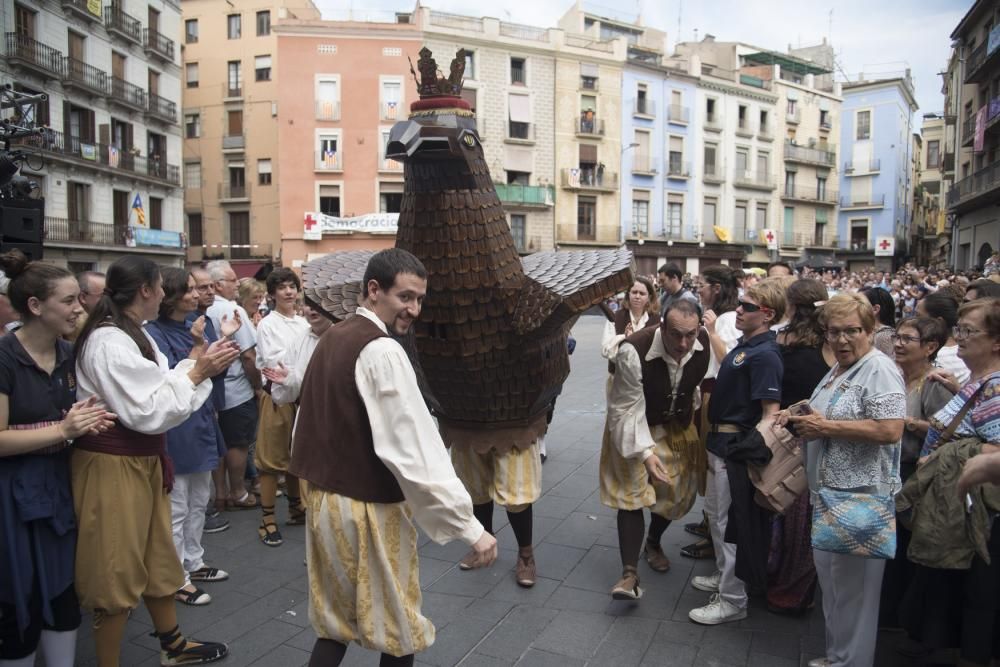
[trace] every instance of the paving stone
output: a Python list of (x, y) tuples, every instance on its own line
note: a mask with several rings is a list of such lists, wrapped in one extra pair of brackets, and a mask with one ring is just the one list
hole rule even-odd
[(476, 652), (494, 657), (512, 661), (519, 659), (536, 639), (559, 613), (557, 610), (518, 606), (499, 623), (495, 628), (476, 648)]
[(493, 621), (472, 616), (464, 616), (457, 619), (438, 632), (435, 642), (429, 649), (420, 655), (421, 662), (442, 667), (450, 667), (457, 664), (469, 654), (488, 633), (493, 629), (494, 625)]
[(799, 635), (786, 633), (768, 632), (758, 632), (753, 633), (750, 651), (756, 653), (794, 660), (798, 660), (801, 653), (801, 640)]
[(261, 658), (249, 664), (253, 667), (299, 667), (308, 664), (311, 653), (286, 645), (281, 645)]
[(574, 667), (586, 665), (586, 661), (535, 649), (529, 649), (521, 659), (516, 664), (517, 667)]
[(559, 611), (557, 615), (533, 644), (533, 648), (582, 659), (589, 659), (594, 654), (615, 619), (607, 615), (572, 611)]
[(641, 663), (642, 667), (664, 666), (677, 667), (688, 667), (693, 666), (699, 647), (687, 644), (655, 640), (649, 646)]
[(536, 547), (534, 551), (537, 569), (540, 576), (561, 580), (565, 578), (586, 554), (585, 550), (544, 541)]
[[(580, 502), (574, 499), (551, 495), (544, 495), (534, 506), (533, 511), (536, 518), (542, 516), (560, 519), (564, 519), (570, 515), (576, 508)], [(546, 474), (544, 467), (543, 469), (543, 479)]]
[(513, 575), (501, 580), (486, 596), (486, 600), (496, 600), (507, 601), (512, 603), (531, 604), (542, 606), (559, 585), (557, 580), (539, 576), (534, 586), (526, 589), (518, 585)]
[(457, 562), (440, 560), (422, 555), (420, 555), (418, 564), (419, 572), (420, 584), (422, 588), (427, 588), (453, 568), (457, 568)]
[(513, 662), (479, 653), (472, 653), (459, 664), (462, 667), (509, 667), (515, 663)]
[(612, 601), (609, 591), (603, 593), (599, 593), (570, 586), (563, 584), (552, 594), (546, 602), (546, 606), (553, 608), (596, 613), (605, 613)]

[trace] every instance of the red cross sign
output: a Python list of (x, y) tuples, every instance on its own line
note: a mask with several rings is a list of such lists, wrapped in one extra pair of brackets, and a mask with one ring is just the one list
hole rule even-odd
[(884, 239), (879, 244), (882, 250), (885, 250), (889, 248), (891, 244), (890, 244), (888, 240)]
[(766, 237), (766, 238), (768, 242), (772, 242), (774, 239), (775, 238), (772, 232), (769, 231)]
[(305, 220), (305, 228), (307, 231), (311, 231), (312, 227), (316, 225), (317, 221), (313, 218), (311, 214), (307, 214)]

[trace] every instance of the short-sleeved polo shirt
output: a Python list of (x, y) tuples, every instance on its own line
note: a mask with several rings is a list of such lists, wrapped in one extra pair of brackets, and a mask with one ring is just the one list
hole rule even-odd
[(727, 424), (736, 425), (748, 430), (754, 428), (760, 420), (763, 412), (761, 402), (765, 400), (780, 401), (783, 370), (782, 356), (774, 332), (768, 331), (748, 340), (744, 338), (724, 358), (720, 367), (715, 388), (709, 406), (709, 421), (714, 424)]
[(8, 423), (12, 425), (23, 424), (32, 424), (49, 421), (61, 421), (75, 401), (76, 385), (74, 357), (71, 344), (61, 339), (56, 341), (56, 363), (51, 375), (38, 366), (15, 335), (11, 333), (0, 337), (0, 392), (8, 396), (9, 412)]

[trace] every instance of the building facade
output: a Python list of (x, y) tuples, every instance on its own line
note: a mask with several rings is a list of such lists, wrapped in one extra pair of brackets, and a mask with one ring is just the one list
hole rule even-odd
[(911, 180), (913, 117), (916, 106), (908, 70), (903, 76), (868, 80), (862, 75), (858, 81), (844, 84), (840, 137), (844, 164), (837, 229), (840, 249), (837, 254), (851, 270), (874, 266), (881, 270), (893, 269), (894, 257), (908, 254), (907, 235), (914, 184)]
[(21, 173), (40, 185), (36, 194), (45, 199), (44, 259), (77, 271), (106, 269), (111, 262), (127, 253), (139, 253), (166, 265), (183, 265), (184, 245), (181, 180), (181, 136), (178, 112), (180, 93), (180, 49), (175, 40), (180, 31), (180, 6), (171, 0), (124, 1), (106, 4), (67, 0), (58, 4), (32, 0), (4, 1), (4, 13), (11, 21), (5, 34), (4, 57), (0, 62), (0, 83), (24, 94), (46, 93), (48, 100), (12, 112), (17, 125), (48, 129), (17, 141), (34, 156)]
[[(225, 0), (183, 0), (183, 56), (184, 206), (190, 243), (187, 259), (191, 262), (222, 258), (231, 260), (238, 275), (252, 275), (263, 263), (283, 260), (278, 186), (280, 179), (279, 128), (285, 124), (278, 96), (277, 74), (280, 64), (275, 26), (280, 20), (319, 19), (319, 11), (308, 1), (290, 6), (282, 0), (234, 4)], [(312, 57), (299, 65), (313, 62)]]
[(944, 158), (946, 146), (945, 135), (946, 126), (943, 114), (932, 113), (923, 115), (921, 132), (914, 136), (914, 195), (910, 229), (909, 256), (917, 265), (929, 265), (948, 264), (947, 257), (942, 254), (942, 242), (947, 241), (944, 232), (944, 222), (945, 212), (943, 206)]
[(951, 257), (953, 266), (961, 270), (983, 265), (1000, 246), (1000, 170), (1000, 6), (990, 0), (977, 0), (950, 36), (957, 45), (946, 76), (946, 116), (954, 117), (957, 137), (954, 182), (947, 195), (948, 216), (953, 221)]
[[(286, 148), (276, 157), (280, 174), (280, 236), (283, 264), (295, 267), (313, 256), (339, 250), (376, 249), (391, 247), (395, 242), (394, 225), (387, 228), (378, 222), (310, 235), (315, 213), (347, 218), (382, 213), (399, 214), (403, 191), (403, 165), (384, 156), (389, 132), (394, 122), (408, 115), (410, 103), (417, 99), (416, 84), (410, 73), (409, 59), (417, 63), (422, 44), (418, 27), (404, 18), (392, 23), (352, 22), (294, 19), (283, 20), (275, 29), (279, 59), (277, 143)], [(448, 67), (442, 54), (435, 54), (442, 67)]]

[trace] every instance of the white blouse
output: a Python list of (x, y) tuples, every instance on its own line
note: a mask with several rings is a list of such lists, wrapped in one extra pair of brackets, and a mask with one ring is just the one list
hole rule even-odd
[(156, 356), (156, 363), (142, 356), (138, 346), (125, 332), (115, 326), (102, 326), (94, 329), (86, 343), (83, 355), (77, 357), (78, 400), (85, 400), (95, 394), (111, 412), (116, 414), (120, 423), (131, 430), (146, 434), (159, 434), (181, 424), (208, 399), (212, 389), (212, 382), (207, 380), (196, 386), (187, 375), (194, 365), (194, 360), (184, 359), (172, 369), (152, 338), (143, 330)]
[(290, 359), (294, 350), (293, 343), (300, 341), (302, 336), (310, 329), (308, 322), (303, 317), (296, 315), (287, 317), (276, 311), (272, 311), (258, 323), (257, 329), (256, 366), (258, 370), (265, 368), (276, 368), (279, 362), (283, 363), (286, 367), (290, 367)]
[[(601, 344), (601, 353), (604, 358), (613, 361), (618, 352), (618, 348), (621, 343), (627, 336), (623, 334), (617, 334), (615, 328), (615, 323), (612, 321), (608, 321), (605, 326)], [(632, 326), (632, 332), (635, 333), (645, 327), (649, 319), (649, 313), (644, 311), (638, 320), (632, 317), (631, 312), (629, 315)]]
[(285, 404), (292, 403), (298, 400), (300, 394), (302, 382), (306, 369), (320, 339), (309, 326), (291, 343), (289, 353), (284, 361), (288, 374), (284, 382), (280, 384), (272, 384), (271, 397), (275, 404)]
[[(722, 339), (725, 344), (726, 354), (734, 349), (743, 333), (736, 328), (736, 310), (724, 313), (718, 317), (715, 323), (715, 330), (717, 335)], [(722, 359), (718, 358), (710, 345), (710, 359), (708, 369), (705, 378), (716, 378), (721, 364)]]

